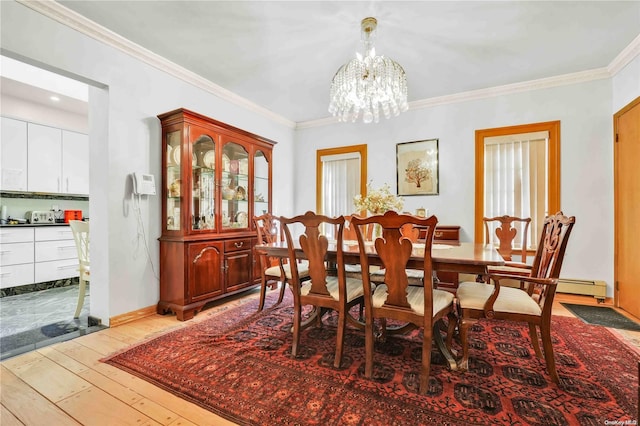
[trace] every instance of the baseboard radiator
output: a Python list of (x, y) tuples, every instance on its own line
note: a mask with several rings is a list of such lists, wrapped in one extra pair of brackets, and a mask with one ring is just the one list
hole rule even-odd
[(593, 295), (600, 303), (605, 301), (607, 287), (605, 281), (597, 280), (585, 280), (561, 278), (558, 281), (557, 292), (584, 295)]

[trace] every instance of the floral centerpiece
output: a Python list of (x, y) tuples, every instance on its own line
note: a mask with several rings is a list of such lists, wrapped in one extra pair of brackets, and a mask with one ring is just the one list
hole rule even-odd
[(357, 210), (365, 210), (373, 214), (382, 214), (390, 210), (398, 211), (402, 209), (405, 201), (401, 198), (391, 193), (388, 184), (384, 184), (380, 189), (371, 189), (371, 182), (367, 186), (367, 195), (363, 197), (361, 194), (354, 196), (354, 205)]

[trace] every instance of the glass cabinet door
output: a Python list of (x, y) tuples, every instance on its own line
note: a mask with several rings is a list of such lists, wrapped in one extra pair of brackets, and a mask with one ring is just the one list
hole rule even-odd
[(180, 168), (182, 139), (181, 138), (181, 130), (166, 133), (166, 162), (165, 166), (166, 170), (167, 195), (166, 204), (166, 213), (167, 221), (166, 226), (168, 231), (179, 231), (181, 225), (180, 221), (181, 215), (181, 192), (182, 186)]
[(269, 164), (266, 156), (262, 151), (258, 150), (254, 156), (254, 207), (253, 211), (256, 216), (264, 214), (269, 211)]
[(209, 135), (202, 135), (193, 143), (192, 150), (192, 177), (191, 182), (192, 200), (192, 210), (191, 224), (192, 230), (215, 230), (215, 163), (216, 153), (214, 140)]
[(222, 229), (248, 228), (249, 218), (248, 182), (249, 170), (249, 156), (247, 150), (241, 145), (233, 142), (229, 142), (223, 145), (222, 156), (221, 188), (222, 208)]

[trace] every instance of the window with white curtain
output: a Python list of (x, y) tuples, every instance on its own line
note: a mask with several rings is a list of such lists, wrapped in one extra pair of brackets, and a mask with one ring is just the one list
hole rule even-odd
[[(547, 197), (548, 190), (547, 181), (548, 147), (549, 131), (540, 131), (538, 132), (493, 136), (484, 138), (484, 216), (491, 217), (506, 215), (532, 219), (527, 240), (530, 249), (535, 249), (538, 241), (537, 236), (541, 234), (544, 217), (548, 214)], [(519, 231), (514, 242), (515, 246), (521, 247), (523, 234)]]
[[(479, 243), (486, 243), (483, 217), (493, 217), (507, 215), (532, 219), (526, 241), (532, 251), (538, 243), (545, 217), (560, 211), (560, 121), (541, 122), (475, 130), (475, 189), (474, 242)], [(522, 236), (519, 230), (514, 244), (521, 247)], [(489, 229), (490, 236), (495, 234), (494, 229)]]
[[(353, 200), (356, 195), (366, 193), (367, 166), (367, 144), (355, 145), (323, 149), (317, 150), (316, 167), (316, 211), (320, 214), (332, 217), (352, 214), (355, 209)], [(326, 230), (327, 235), (332, 234), (332, 230)]]
[(322, 203), (321, 210), (325, 215), (334, 217), (337, 216), (350, 214), (354, 212), (353, 198), (360, 193), (360, 166), (361, 158), (358, 152), (340, 154), (321, 156), (323, 184), (322, 187)]

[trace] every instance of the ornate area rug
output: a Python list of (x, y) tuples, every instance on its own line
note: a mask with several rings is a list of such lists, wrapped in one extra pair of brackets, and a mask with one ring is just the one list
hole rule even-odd
[(374, 380), (364, 379), (364, 337), (360, 331), (350, 330), (346, 337), (343, 364), (340, 369), (333, 368), (333, 353), (335, 345), (335, 317), (325, 317), (325, 327), (306, 329), (301, 338), (302, 353), (295, 359), (290, 357), (292, 320), (291, 298), (289, 294), (282, 304), (255, 314), (257, 301), (244, 304), (189, 327), (173, 331), (103, 360), (241, 425), (531, 425), (583, 425), (628, 424), (638, 420), (638, 374), (639, 352), (623, 343), (604, 327), (588, 325), (575, 318), (553, 316), (553, 338), (560, 385), (550, 382), (543, 362), (535, 357), (529, 340), (527, 325), (485, 320), (478, 323), (471, 332), (470, 370), (466, 372), (449, 371), (437, 349), (432, 350), (432, 367), (428, 396), (417, 395), (417, 377), (420, 360), (420, 331), (405, 336), (391, 337), (376, 347)]

